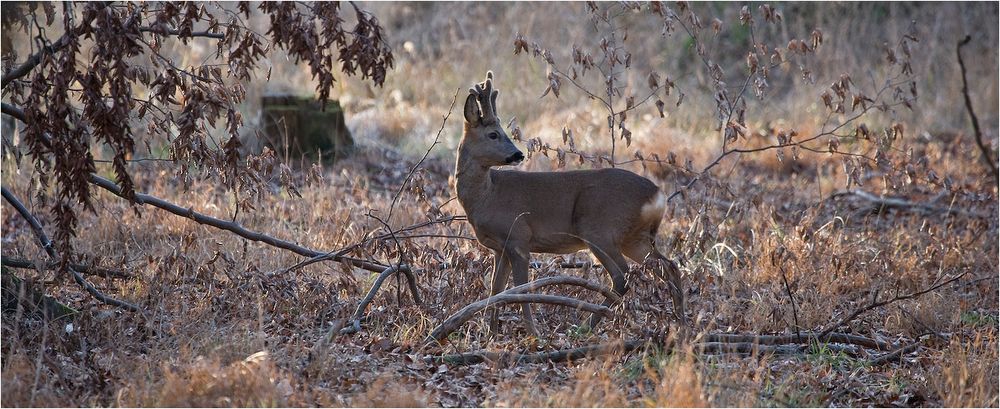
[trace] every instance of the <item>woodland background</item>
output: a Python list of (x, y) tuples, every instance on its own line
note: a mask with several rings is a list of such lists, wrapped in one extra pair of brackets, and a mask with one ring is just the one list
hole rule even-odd
[[(372, 301), (356, 334), (339, 333), (379, 274), (339, 262), (323, 261), (282, 273), (304, 257), (95, 189), (92, 210), (78, 208), (72, 262), (122, 272), (124, 277), (87, 275), (99, 291), (140, 306), (141, 314), (99, 303), (59, 269), (6, 269), (80, 312), (67, 321), (33, 314), (3, 292), (2, 397), (5, 406), (828, 406), (998, 406), (998, 185), (977, 144), (965, 101), (955, 47), (968, 34), (972, 38), (962, 51), (971, 100), (991, 162), (996, 164), (998, 128), (998, 8), (996, 3), (919, 3), (724, 3), (668, 4), (676, 13), (701, 19), (697, 39), (678, 26), (665, 36), (664, 18), (642, 3), (599, 3), (597, 13), (586, 3), (357, 3), (378, 18), (394, 60), (381, 85), (336, 71), (329, 98), (340, 100), (358, 149), (348, 158), (319, 167), (304, 159), (259, 172), (256, 191), (225, 181), (225, 166), (176, 161), (175, 133), (145, 134), (145, 123), (133, 117), (136, 146), (125, 165), (137, 191), (322, 252), (353, 246), (350, 257), (390, 264), (405, 258), (414, 271), (422, 305), (414, 305), (404, 280), (391, 277)], [(573, 44), (598, 57), (608, 30), (593, 17), (618, 8), (626, 11), (614, 19), (632, 58), (618, 84), (629, 95), (646, 96), (650, 71), (675, 84), (628, 113), (630, 140), (616, 139), (616, 163), (653, 179), (666, 193), (683, 192), (670, 202), (659, 240), (661, 251), (679, 260), (687, 283), (692, 334), (793, 334), (829, 328), (893, 345), (888, 351), (805, 341), (792, 350), (705, 352), (703, 342), (674, 339), (667, 291), (649, 273), (636, 268), (631, 292), (594, 334), (575, 330), (584, 313), (554, 306), (539, 307), (540, 339), (525, 338), (514, 307), (503, 308), (504, 333), (491, 338), (482, 315), (468, 322), (441, 347), (423, 348), (424, 337), (451, 313), (486, 296), (493, 254), (477, 244), (454, 196), (452, 176), (465, 91), (492, 69), (498, 82), (500, 114), (530, 158), (519, 168), (533, 170), (606, 166), (611, 147), (606, 109), (579, 88), (604, 96), (603, 81), (584, 73), (578, 88), (563, 78), (555, 91), (545, 50), (562, 70), (574, 60)], [(728, 155), (703, 173), (718, 158), (727, 127), (720, 128), (713, 63), (733, 96), (747, 77), (749, 30), (740, 20), (745, 5), (755, 22), (755, 36), (788, 53), (792, 62), (771, 69), (763, 99), (745, 86), (745, 118), (729, 145), (751, 149), (822, 134), (830, 118), (842, 121), (861, 111), (834, 147), (826, 136), (812, 144)], [(317, 81), (309, 65), (276, 48), (264, 53), (239, 105), (241, 153), (256, 155), (253, 133), (261, 124), (259, 98), (275, 91), (316, 97)], [(23, 144), (23, 127), (4, 128), (3, 183), (51, 230), (55, 224), (37, 169)], [(428, 360), (428, 356), (481, 350), (532, 353), (636, 339), (650, 342), (632, 350), (564, 363), (485, 363), (466, 365)], [(3, 202), (3, 258), (48, 261), (24, 219)], [(160, 53), (179, 67), (195, 67), (212, 58), (218, 38), (165, 41)], [(852, 94), (871, 98), (901, 65), (900, 39), (912, 33), (909, 81), (882, 96), (894, 108), (884, 111), (850, 103)], [(602, 268), (560, 269), (560, 262), (586, 261), (582, 253), (564, 258), (536, 255), (535, 278), (567, 273), (601, 283), (608, 280)], [(3, 53), (16, 50), (20, 62), (35, 49), (25, 28), (4, 20)], [(845, 113), (831, 115), (822, 95), (832, 95), (845, 74), (851, 77)], [(206, 131), (206, 150), (219, 150), (232, 134), (221, 124)], [(262, 34), (268, 31), (268, 17), (253, 4), (245, 23)], [(60, 19), (34, 22), (55, 39), (62, 33)], [(116, 152), (94, 140), (92, 154), (110, 161)], [(115, 180), (114, 165), (97, 161), (96, 174)], [(434, 223), (390, 237), (369, 237), (430, 221)], [(558, 293), (597, 302), (597, 295), (559, 288)], [(920, 295), (865, 309), (869, 303), (909, 294)], [(855, 155), (880, 156), (872, 165)]]

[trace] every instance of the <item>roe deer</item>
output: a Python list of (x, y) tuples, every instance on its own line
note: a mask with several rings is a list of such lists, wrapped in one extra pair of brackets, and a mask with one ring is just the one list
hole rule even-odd
[[(613, 291), (622, 296), (627, 292), (626, 274), (628, 267), (626, 256), (638, 263), (655, 262), (654, 272), (670, 286), (675, 318), (684, 323), (684, 304), (680, 273), (676, 265), (656, 250), (654, 240), (665, 209), (665, 197), (653, 182), (632, 172), (616, 168), (551, 172), (530, 172), (490, 169), (494, 166), (518, 164), (525, 158), (502, 128), (496, 109), (498, 91), (493, 88), (493, 73), (488, 71), (486, 81), (472, 87), (464, 105), (464, 132), (459, 146), (456, 169), (456, 187), (458, 199), (474, 229), (478, 241), (496, 253), (491, 293), (496, 294), (504, 290), (511, 271), (516, 285), (527, 283), (530, 253), (565, 254), (589, 248), (612, 277)], [(530, 304), (522, 304), (525, 330), (537, 336)], [(494, 334), (498, 328), (498, 314), (494, 308), (489, 326)], [(601, 317), (593, 314), (588, 324), (594, 328)], [(604, 304), (612, 304), (609, 298)]]

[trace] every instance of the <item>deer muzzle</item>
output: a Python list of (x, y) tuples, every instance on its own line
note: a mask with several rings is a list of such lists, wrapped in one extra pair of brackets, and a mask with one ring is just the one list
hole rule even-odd
[(517, 152), (507, 158), (506, 157), (505, 163), (510, 165), (511, 164), (517, 164), (524, 160), (524, 156), (522, 152), (518, 151)]

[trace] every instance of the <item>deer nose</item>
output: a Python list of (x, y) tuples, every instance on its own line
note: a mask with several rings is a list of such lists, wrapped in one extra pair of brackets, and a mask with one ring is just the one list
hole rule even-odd
[(511, 164), (518, 163), (524, 160), (524, 156), (522, 152), (518, 151), (517, 152), (509, 157), (505, 160), (506, 164)]

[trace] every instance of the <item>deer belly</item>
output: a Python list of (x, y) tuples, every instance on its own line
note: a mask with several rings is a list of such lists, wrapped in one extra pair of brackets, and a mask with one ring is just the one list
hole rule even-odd
[(540, 253), (563, 254), (572, 253), (586, 248), (585, 243), (574, 236), (566, 234), (558, 235), (553, 234), (543, 237), (532, 237), (530, 244), (530, 251), (533, 253)]

